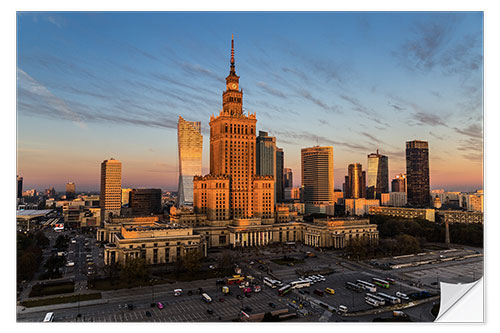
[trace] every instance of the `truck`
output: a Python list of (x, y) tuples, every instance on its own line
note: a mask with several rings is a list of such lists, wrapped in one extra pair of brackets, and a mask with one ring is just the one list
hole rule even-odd
[(230, 291), (228, 286), (223, 286), (222, 289), (222, 293), (226, 294), (230, 293), (228, 292)]

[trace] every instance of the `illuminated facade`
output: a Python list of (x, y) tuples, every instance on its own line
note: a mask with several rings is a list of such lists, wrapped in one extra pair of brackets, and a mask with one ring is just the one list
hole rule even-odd
[(202, 153), (203, 137), (201, 133), (201, 122), (191, 122), (184, 120), (180, 115), (178, 122), (178, 141), (179, 163), (178, 206), (193, 205), (193, 177), (196, 175), (200, 175), (202, 170)]
[(365, 171), (362, 171), (362, 164), (358, 163), (348, 165), (348, 174), (345, 178), (344, 191), (344, 196), (346, 199), (351, 198), (355, 199), (360, 198), (366, 198), (366, 175)]
[(324, 147), (314, 146), (316, 147), (305, 148), (301, 149), (302, 182), (303, 190), (303, 199), (305, 203), (316, 204), (334, 204), (334, 182), (333, 147)]
[(367, 185), (367, 198), (372, 199), (380, 199), (380, 193), (389, 193), (388, 172), (388, 157), (384, 155), (379, 154), (377, 149), (377, 152), (368, 155)]
[(121, 162), (111, 158), (110, 160), (106, 160), (101, 163), (101, 181), (100, 196), (101, 218), (103, 220), (107, 220), (110, 215), (120, 215), (122, 194), (121, 187), (121, 172), (122, 166)]
[(231, 52), (230, 71), (226, 79), (226, 89), (222, 95), (222, 103), (223, 107), (218, 116), (212, 115), (210, 119), (210, 174), (202, 177), (200, 176), (194, 177), (194, 209), (195, 213), (207, 214), (207, 223), (216, 226), (228, 225), (230, 223), (238, 223), (242, 220), (262, 219), (272, 221), (274, 217), (274, 193), (275, 180), (273, 176), (256, 175), (256, 114), (245, 114), (243, 110), (243, 93), (239, 86), (239, 77), (235, 73), (234, 43), (232, 39)]
[(406, 193), (406, 187), (407, 189), (406, 182), (406, 174), (401, 173), (401, 174), (396, 175), (396, 177), (392, 180), (391, 184), (391, 188), (392, 192), (402, 192)]
[(76, 195), (76, 187), (74, 183), (72, 182), (68, 182), (66, 185), (66, 198), (67, 200), (71, 200), (75, 199)]

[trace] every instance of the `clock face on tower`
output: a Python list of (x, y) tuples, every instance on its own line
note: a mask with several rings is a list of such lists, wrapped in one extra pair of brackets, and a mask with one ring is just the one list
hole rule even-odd
[(234, 82), (231, 86), (232, 89), (237, 89), (237, 84), (235, 83)]

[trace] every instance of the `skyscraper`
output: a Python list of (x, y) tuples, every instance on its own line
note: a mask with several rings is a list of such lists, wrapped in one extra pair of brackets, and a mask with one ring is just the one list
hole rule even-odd
[(218, 221), (231, 219), (235, 220), (253, 218), (274, 219), (274, 177), (256, 175), (256, 113), (245, 114), (242, 105), (243, 92), (239, 88), (239, 78), (235, 71), (234, 48), (234, 39), (231, 43), (231, 52), (230, 71), (226, 79), (226, 90), (222, 95), (222, 101), (223, 107), (218, 116), (212, 115), (210, 119), (210, 174), (202, 177), (194, 177), (194, 204), (195, 212), (206, 213), (208, 219), (207, 223), (221, 225)]
[(377, 152), (368, 155), (367, 185), (367, 198), (372, 199), (380, 199), (380, 193), (389, 193), (388, 170), (388, 157), (384, 155), (379, 154), (378, 149)]
[(101, 180), (100, 197), (101, 217), (101, 221), (108, 220), (110, 214), (119, 216), (121, 211), (121, 197), (122, 193), (121, 188), (121, 173), (122, 165), (120, 161), (111, 158), (110, 160), (106, 160), (101, 163)]
[(409, 205), (417, 207), (428, 207), (430, 204), (430, 186), (429, 163), (429, 151), (428, 142), (424, 141), (415, 140), (406, 142), (406, 163), (407, 185), (407, 200)]
[(282, 148), (277, 147), (276, 152), (276, 171), (275, 184), (276, 202), (283, 202), (284, 200), (284, 184), (283, 180), (284, 164), (284, 153)]
[(67, 200), (71, 200), (75, 199), (76, 195), (76, 187), (74, 183), (72, 182), (68, 182), (66, 185), (66, 198)]
[(293, 172), (291, 168), (284, 168), (284, 187), (287, 188), (292, 188), (293, 186)]
[(301, 178), (303, 189), (303, 200), (307, 203), (320, 204), (318, 203), (333, 204), (334, 202), (334, 178), (333, 147), (329, 146), (325, 147), (315, 146), (316, 147), (305, 148), (301, 149), (301, 168), (302, 166)]
[(394, 178), (391, 183), (392, 192), (406, 192), (406, 187), (407, 189), (406, 182), (406, 174), (402, 173), (401, 173)]
[(268, 135), (268, 132), (263, 131), (259, 131), (259, 134), (256, 139), (256, 174), (263, 176), (272, 176), (276, 178), (276, 138)]
[(178, 206), (193, 205), (193, 176), (202, 174), (202, 153), (203, 137), (201, 133), (201, 122), (192, 122), (186, 121), (179, 115), (178, 126), (178, 141), (179, 163), (178, 201)]
[(348, 174), (345, 178), (344, 198), (355, 198), (353, 199), (362, 198), (366, 198), (366, 175), (365, 171), (362, 171), (362, 164), (358, 163), (348, 165)]
[(17, 198), (20, 199), (24, 196), (22, 194), (23, 190), (23, 177), (21, 177), (17, 175), (16, 177), (17, 185)]

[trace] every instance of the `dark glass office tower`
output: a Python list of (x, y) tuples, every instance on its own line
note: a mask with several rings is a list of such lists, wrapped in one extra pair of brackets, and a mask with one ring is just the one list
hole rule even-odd
[(429, 153), (428, 142), (424, 141), (415, 140), (406, 142), (406, 151), (407, 197), (407, 201), (410, 206), (419, 207), (428, 207), (430, 204), (430, 187), (429, 164)]
[(388, 157), (384, 155), (379, 154), (378, 149), (377, 152), (368, 155), (367, 187), (367, 198), (372, 199), (380, 199), (380, 193), (389, 193), (388, 170)]
[(283, 179), (284, 163), (284, 153), (282, 148), (277, 147), (276, 150), (276, 179), (275, 188), (276, 198), (276, 202), (283, 202), (284, 200), (284, 183)]
[(353, 198), (355, 199), (360, 198), (366, 198), (366, 172), (362, 170), (362, 164), (358, 163), (348, 165), (348, 174), (345, 178), (344, 191), (344, 198)]

